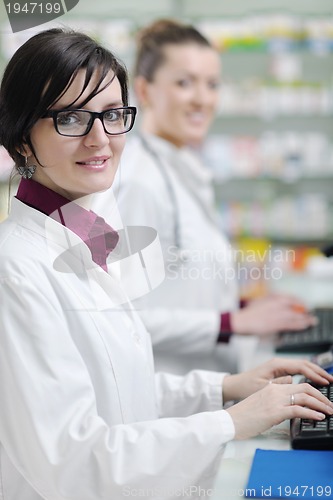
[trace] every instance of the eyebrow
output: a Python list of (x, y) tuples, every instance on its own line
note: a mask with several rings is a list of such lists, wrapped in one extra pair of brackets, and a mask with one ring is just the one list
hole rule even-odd
[[(108, 109), (112, 108), (123, 107), (123, 101), (119, 100), (121, 101), (116, 101), (106, 104), (108, 105), (103, 106), (104, 109)], [(89, 107), (89, 101), (85, 106)], [(85, 109), (85, 107), (84, 108), (81, 109)], [(75, 109), (80, 109), (78, 108), (77, 108)]]

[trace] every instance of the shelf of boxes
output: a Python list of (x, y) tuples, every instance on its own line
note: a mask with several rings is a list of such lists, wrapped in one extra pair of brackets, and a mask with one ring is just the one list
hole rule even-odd
[(333, 238), (333, 76), (333, 16), (305, 16), (282, 12), (273, 12), (248, 16), (201, 20), (197, 25), (212, 41), (221, 53), (222, 75), (218, 115), (212, 131), (205, 144), (202, 153), (213, 172), (221, 229), (234, 239), (245, 236), (264, 237), (276, 242), (320, 245)]

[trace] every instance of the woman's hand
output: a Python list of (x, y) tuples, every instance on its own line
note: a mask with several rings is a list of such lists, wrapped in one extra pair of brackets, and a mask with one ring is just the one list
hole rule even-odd
[(291, 375), (301, 374), (318, 385), (326, 385), (333, 382), (333, 376), (329, 374), (317, 365), (305, 359), (295, 359), (273, 358), (273, 359), (251, 370), (234, 375), (229, 375), (224, 378), (223, 389), (223, 396), (224, 402), (231, 400), (238, 400), (243, 399), (262, 388), (272, 381), (275, 384), (290, 384), (292, 381)]
[(234, 333), (245, 335), (247, 334), (256, 335), (264, 335), (273, 334), (279, 331), (288, 330), (301, 330), (309, 327), (315, 325), (318, 320), (306, 310), (305, 306), (301, 304), (299, 300), (287, 295), (273, 294), (266, 297), (253, 300), (245, 307), (231, 313), (231, 326)]
[(298, 417), (311, 419), (319, 421), (324, 419), (326, 414), (333, 415), (333, 404), (316, 389), (306, 383), (298, 384), (276, 384), (272, 383), (226, 410), (230, 415), (234, 423), (235, 429), (235, 439), (246, 439), (257, 435), (287, 419)]

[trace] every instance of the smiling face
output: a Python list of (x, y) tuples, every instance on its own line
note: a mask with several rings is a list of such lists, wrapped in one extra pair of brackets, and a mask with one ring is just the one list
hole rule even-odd
[[(36, 157), (29, 158), (29, 164), (37, 164), (34, 180), (67, 198), (73, 200), (100, 191), (108, 189), (112, 184), (125, 143), (125, 135), (110, 136), (105, 133), (102, 122), (96, 119), (89, 133), (81, 137), (67, 137), (60, 135), (56, 132), (52, 118), (44, 118), (37, 121), (31, 131), (31, 140), (36, 152)], [(90, 111), (101, 112), (107, 109), (123, 106), (120, 81), (110, 72), (102, 83), (101, 88), (112, 79), (112, 83), (93, 97), (81, 108), (80, 104), (92, 91), (98, 78), (97, 74), (93, 77), (79, 100), (75, 105), (75, 109), (85, 109)], [(80, 70), (70, 86), (53, 109), (63, 109), (76, 100), (83, 87), (85, 76), (85, 70)]]
[(165, 60), (156, 72), (152, 82), (148, 82), (141, 77), (137, 77), (136, 88), (142, 105), (143, 119), (143, 129), (147, 132), (157, 135), (169, 141), (179, 147), (191, 143), (200, 143), (206, 135), (213, 118), (218, 102), (218, 89), (220, 77), (220, 63), (218, 54), (214, 49), (192, 43), (181, 45), (169, 44), (164, 48)]

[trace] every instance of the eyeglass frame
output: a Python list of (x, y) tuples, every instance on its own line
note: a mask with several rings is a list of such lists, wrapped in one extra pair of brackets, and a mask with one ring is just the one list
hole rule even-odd
[[(73, 108), (54, 110), (49, 110), (40, 118), (52, 118), (55, 130), (60, 135), (66, 137), (82, 137), (89, 134), (97, 117), (100, 120), (103, 126), (104, 132), (108, 135), (115, 136), (124, 134), (130, 131), (133, 127), (135, 122), (135, 118), (137, 113), (137, 108), (134, 106), (121, 106), (123, 107), (110, 108), (101, 112), (96, 112), (83, 109)], [(66, 112), (75, 112), (77, 111), (84, 112), (90, 114), (91, 118), (87, 125), (87, 130), (82, 134), (77, 135), (67, 134), (60, 133), (58, 128), (57, 117), (59, 113)], [(106, 130), (103, 119), (105, 114), (111, 111), (123, 110), (125, 109), (131, 110), (132, 121), (131, 125), (129, 129), (123, 132), (111, 133)]]

